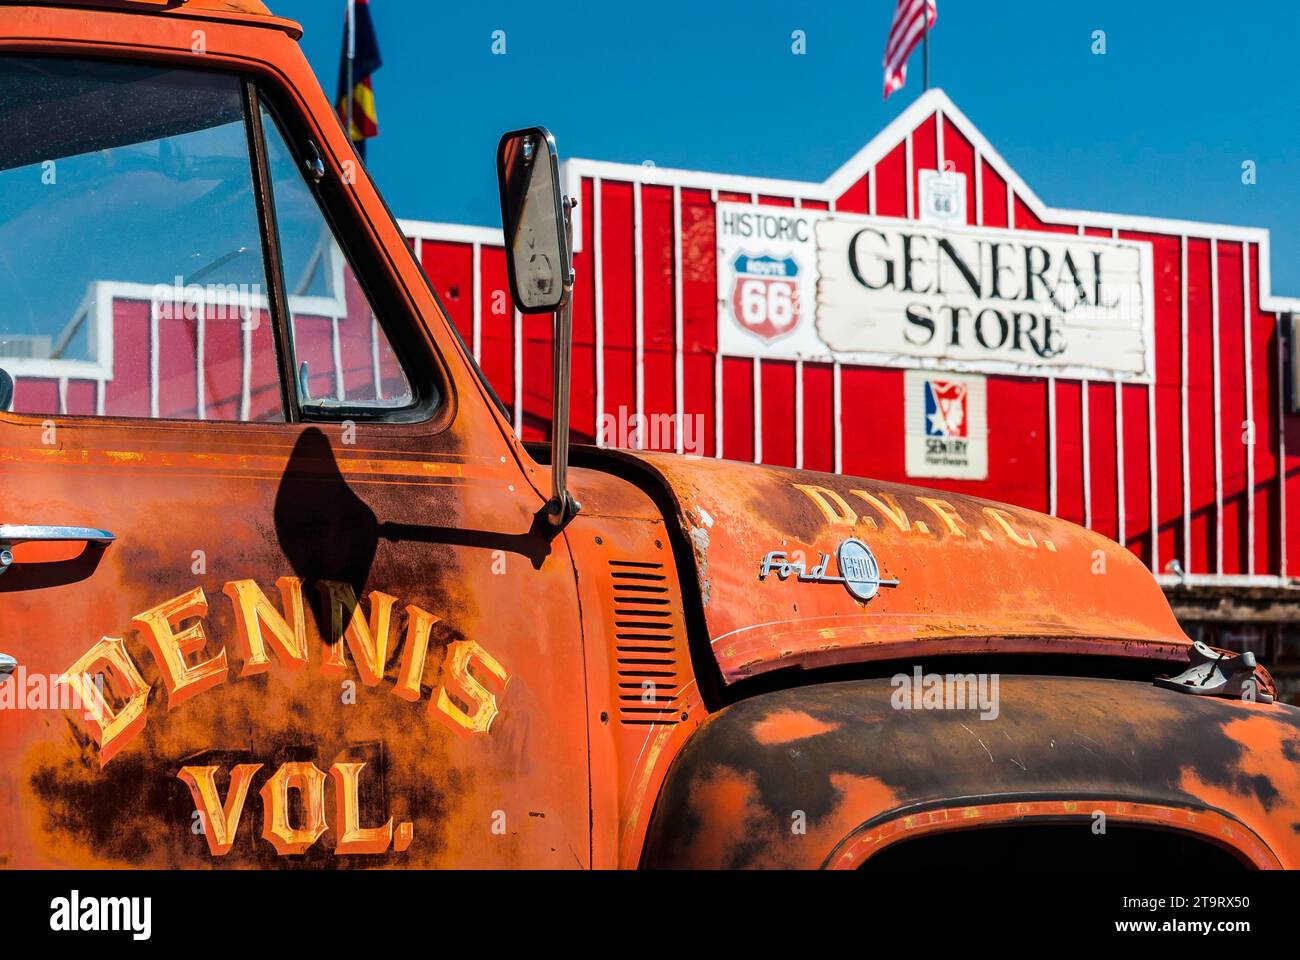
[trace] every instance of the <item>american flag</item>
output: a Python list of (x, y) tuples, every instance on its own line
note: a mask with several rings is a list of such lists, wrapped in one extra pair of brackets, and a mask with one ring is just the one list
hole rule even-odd
[(933, 27), (937, 17), (936, 0), (897, 0), (896, 7), (886, 46), (883, 62), (884, 72), (884, 99), (905, 85), (907, 60), (927, 29)]

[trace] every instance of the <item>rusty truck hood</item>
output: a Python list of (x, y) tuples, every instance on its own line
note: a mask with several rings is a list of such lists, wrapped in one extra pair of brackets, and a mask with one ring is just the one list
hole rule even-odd
[[(1074, 524), (1023, 509), (948, 492), (812, 472), (657, 454), (634, 454), (636, 460), (656, 473), (674, 498), (683, 533), (690, 544), (710, 642), (726, 684), (785, 667), (808, 668), (871, 660), (973, 653), (1072, 653), (1185, 661), (1188, 643), (1156, 581), (1138, 558), (1118, 544)], [(837, 547), (854, 538), (873, 554), (882, 585), (871, 599), (858, 599), (840, 579)]]
[[(1259, 868), (1300, 866), (1300, 710), (1286, 705), (1183, 695), (1150, 684), (1110, 678), (1003, 674), (983, 675), (993, 709), (982, 710), (969, 698), (966, 709), (925, 709), (909, 696), (900, 701), (897, 681), (881, 676), (761, 692), (714, 713), (676, 756), (656, 806), (642, 864), (652, 868), (853, 868), (890, 847), (941, 831), (1052, 822), (1076, 824), (1082, 837), (1095, 830), (1099, 812), (1116, 823), (1173, 831), (1191, 855), (1204, 840)], [(806, 831), (789, 829), (791, 809), (807, 813)], [(1061, 866), (1048, 844), (1039, 863)]]

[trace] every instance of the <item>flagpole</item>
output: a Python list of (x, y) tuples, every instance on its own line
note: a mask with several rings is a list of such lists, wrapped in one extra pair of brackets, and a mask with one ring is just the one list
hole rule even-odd
[(346, 106), (347, 137), (350, 144), (354, 141), (353, 111), (354, 107), (354, 65), (356, 49), (355, 12), (355, 0), (348, 0), (347, 9), (348, 34), (346, 79), (347, 77)]
[(929, 4), (927, 0), (923, 13), (923, 92), (928, 91), (929, 80), (928, 31), (928, 10)]

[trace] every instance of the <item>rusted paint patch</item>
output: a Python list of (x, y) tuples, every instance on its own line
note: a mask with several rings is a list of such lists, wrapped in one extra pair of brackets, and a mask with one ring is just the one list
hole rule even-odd
[(1205, 800), (1209, 804), (1227, 809), (1245, 808), (1247, 822), (1264, 825), (1257, 828), (1261, 836), (1275, 850), (1300, 843), (1300, 727), (1278, 724), (1271, 712), (1242, 715), (1226, 723), (1221, 730), (1224, 736), (1241, 745), (1242, 752), (1235, 769), (1236, 777), (1229, 783), (1207, 782), (1193, 766), (1184, 769), (1180, 783), (1183, 788)]
[(840, 723), (828, 723), (799, 710), (778, 710), (756, 723), (753, 729), (755, 739), (761, 744), (768, 745), (787, 743), (813, 737), (836, 730), (840, 727)]
[(791, 809), (784, 818), (774, 818), (764, 802), (759, 782), (752, 771), (742, 771), (718, 764), (701, 773), (689, 788), (701, 817), (696, 824), (701, 843), (689, 849), (684, 860), (671, 866), (701, 868), (734, 867), (744, 866), (765, 869), (786, 869), (800, 867), (800, 844), (813, 848), (832, 846), (856, 825), (853, 811), (866, 807), (887, 806), (896, 800), (891, 790), (877, 779), (844, 773), (831, 774), (829, 784), (837, 798), (835, 812), (827, 818), (811, 819), (803, 809)]

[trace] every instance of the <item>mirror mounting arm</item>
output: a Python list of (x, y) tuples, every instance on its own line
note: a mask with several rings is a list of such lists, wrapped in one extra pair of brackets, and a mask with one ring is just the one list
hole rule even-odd
[(497, 147), (497, 171), (511, 292), (520, 313), (553, 315), (553, 390), (551, 455), (552, 493), (535, 518), (535, 524), (554, 538), (582, 508), (567, 489), (570, 431), (570, 392), (572, 336), (572, 302), (575, 274), (572, 264), (573, 218), (576, 198), (562, 196), (557, 148), (553, 137), (545, 127), (532, 127), (504, 133)]
[[(552, 482), (552, 495), (543, 510), (553, 532), (557, 534), (581, 511), (581, 505), (569, 492), (567, 486), (567, 473), (569, 454), (571, 364), (572, 352), (572, 297), (575, 274), (571, 266), (564, 284), (563, 300), (556, 313), (553, 359), (552, 452), (551, 460)], [(572, 242), (572, 213), (577, 205), (577, 198), (565, 196), (562, 201), (566, 242), (571, 250)]]

